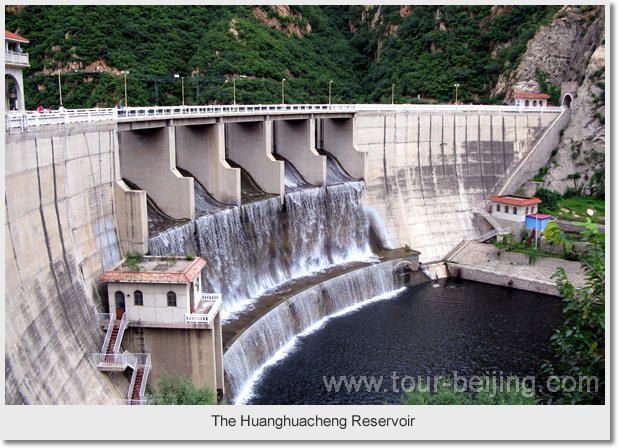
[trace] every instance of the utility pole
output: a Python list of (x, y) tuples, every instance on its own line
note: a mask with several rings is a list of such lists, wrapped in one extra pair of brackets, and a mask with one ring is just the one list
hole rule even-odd
[(454, 85), (456, 88), (456, 96), (455, 105), (459, 104), (458, 103), (458, 88), (460, 85), (459, 83), (455, 83)]
[(331, 88), (333, 80), (330, 80), (329, 83), (329, 106), (331, 103)]
[(59, 88), (60, 106), (64, 105), (63, 104), (62, 99), (61, 82), (60, 75), (60, 70), (58, 67), (58, 80)]
[(285, 104), (284, 97), (284, 83), (286, 80), (284, 77), (282, 80), (282, 104)]
[(395, 84), (392, 84), (392, 103), (394, 106), (394, 88)]

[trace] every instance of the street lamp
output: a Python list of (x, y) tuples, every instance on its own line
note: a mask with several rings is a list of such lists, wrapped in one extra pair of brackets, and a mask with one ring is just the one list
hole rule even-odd
[(454, 85), (456, 88), (456, 96), (455, 105), (459, 104), (458, 103), (457, 99), (458, 97), (458, 88), (460, 85), (459, 83), (455, 83)]
[(182, 88), (182, 103), (183, 107), (185, 105), (184, 100), (184, 78), (177, 74), (174, 74), (174, 78), (181, 78)]
[(331, 88), (333, 80), (330, 80), (329, 83), (329, 106), (331, 103)]
[(128, 107), (127, 94), (127, 85), (126, 76), (131, 72), (127, 71), (122, 71), (119, 73), (124, 74), (125, 94), (125, 107)]
[(233, 78), (233, 105), (236, 105), (236, 101), (235, 86), (235, 78)]
[(392, 104), (394, 104), (394, 88), (395, 84), (392, 84)]
[(284, 83), (286, 80), (284, 77), (282, 80), (282, 104), (286, 103), (284, 101)]
[(58, 67), (58, 76), (59, 92), (60, 102), (60, 106), (63, 106), (62, 99), (61, 83), (60, 74), (60, 70)]

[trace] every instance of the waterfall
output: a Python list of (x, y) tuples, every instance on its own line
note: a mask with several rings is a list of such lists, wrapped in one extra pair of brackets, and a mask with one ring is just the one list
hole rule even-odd
[(394, 260), (356, 270), (314, 286), (292, 297), (265, 315), (243, 332), (224, 354), (224, 363), (230, 395), (242, 401), (250, 392), (251, 385), (258, 377), (264, 366), (284, 356), (284, 352), (294, 344), (297, 335), (314, 330), (323, 324), (326, 317), (351, 310), (366, 303), (372, 299), (390, 297), (385, 295), (403, 287), (402, 277), (395, 275), (395, 267), (402, 260)]

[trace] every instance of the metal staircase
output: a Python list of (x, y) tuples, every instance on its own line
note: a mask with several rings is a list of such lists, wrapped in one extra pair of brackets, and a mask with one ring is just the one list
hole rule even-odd
[(128, 368), (132, 368), (132, 374), (131, 381), (126, 400), (118, 400), (119, 404), (126, 404), (131, 405), (144, 404), (145, 387), (147, 382), (148, 375), (151, 369), (151, 359), (150, 354), (134, 354), (125, 350), (121, 355), (119, 352), (124, 333), (129, 323), (125, 312), (121, 320), (112, 320), (110, 314), (96, 314), (100, 321), (106, 334), (100, 353), (93, 353), (91, 356), (97, 367), (100, 371), (113, 372), (120, 372), (124, 371)]
[(480, 242), (484, 242), (497, 235), (502, 234), (510, 234), (512, 230), (511, 228), (502, 228), (500, 224), (495, 220), (493, 216), (489, 214), (486, 210), (482, 209), (477, 209), (472, 212), (479, 215), (486, 219), (494, 228), (494, 229), (486, 233), (475, 239), (476, 241)]

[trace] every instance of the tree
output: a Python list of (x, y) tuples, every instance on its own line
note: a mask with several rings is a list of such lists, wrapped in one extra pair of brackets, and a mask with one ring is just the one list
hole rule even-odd
[(162, 376), (158, 383), (158, 394), (148, 394), (147, 399), (147, 404), (152, 405), (214, 405), (218, 404), (216, 395), (212, 388), (205, 382), (201, 387), (195, 386), (191, 378), (186, 377), (175, 374), (171, 376), (164, 370), (162, 370)]
[(558, 361), (554, 364), (546, 361), (543, 366), (544, 372), (549, 375), (548, 392), (543, 401), (548, 404), (605, 404), (605, 235), (598, 232), (597, 226), (588, 219), (586, 224), (579, 224), (590, 229), (580, 233), (582, 242), (590, 243), (583, 247), (574, 245), (553, 221), (549, 222), (544, 232), (545, 238), (563, 246), (564, 253), (575, 254), (581, 262), (585, 273), (585, 281), (583, 287), (576, 287), (570, 282), (564, 269), (560, 267), (554, 275), (560, 295), (567, 303), (564, 309), (566, 315), (565, 324), (558, 329), (551, 339), (557, 353)]

